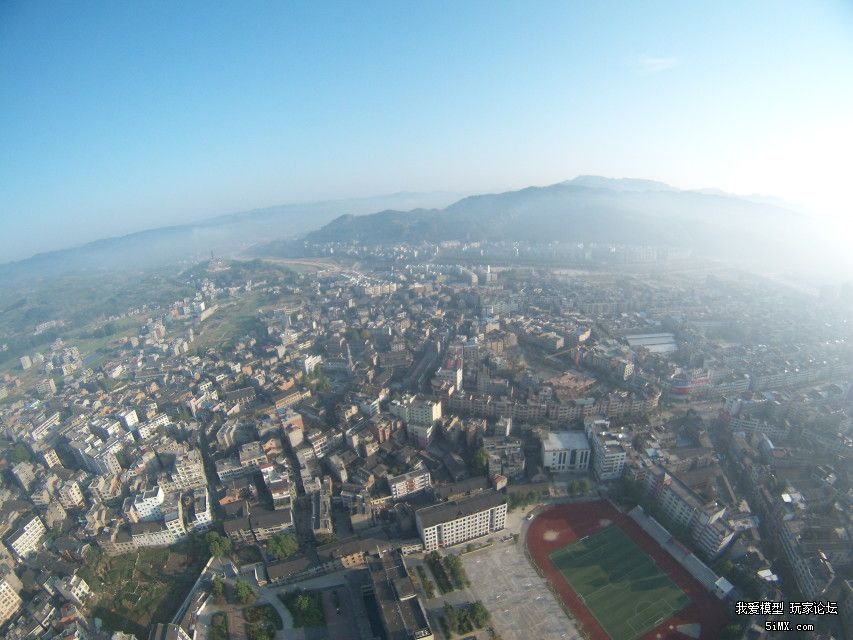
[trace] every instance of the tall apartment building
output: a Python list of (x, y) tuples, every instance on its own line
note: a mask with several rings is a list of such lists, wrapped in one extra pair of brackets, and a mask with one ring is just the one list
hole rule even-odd
[(442, 405), (440, 400), (432, 400), (417, 396), (407, 395), (399, 400), (392, 401), (389, 408), (390, 413), (403, 421), (406, 425), (407, 433), (417, 446), (422, 447), (428, 446), (431, 440), (436, 422), (442, 417)]
[(117, 474), (121, 472), (121, 467), (113, 450), (122, 448), (120, 446), (116, 447), (114, 443), (106, 444), (97, 439), (92, 440), (73, 440), (69, 443), (69, 447), (83, 466), (89, 471), (95, 474)]
[(12, 570), (7, 565), (0, 565), (0, 625), (2, 625), (14, 615), (22, 605), (22, 601), (19, 595), (22, 585), (20, 581)]
[[(125, 507), (126, 514), (131, 522), (156, 520), (162, 517), (163, 513), (162, 509), (165, 498), (165, 494), (159, 484), (153, 487), (145, 490), (135, 495), (132, 500), (130, 498), (125, 502), (130, 505)], [(129, 509), (133, 509), (131, 514)]]
[(428, 470), (416, 470), (410, 472), (388, 478), (389, 487), (393, 499), (400, 499), (407, 496), (419, 493), (427, 489), (431, 486), (431, 477)]
[(78, 483), (74, 480), (68, 480), (61, 486), (57, 492), (58, 499), (63, 508), (68, 509), (72, 509), (84, 506), (85, 502), (82, 491)]
[(727, 547), (735, 536), (735, 532), (723, 519), (726, 509), (715, 503), (707, 504), (680, 480), (658, 465), (635, 471), (635, 475), (643, 483), (648, 494), (661, 509), (668, 519), (687, 530), (691, 539), (704, 554), (711, 558), (719, 556)]
[(416, 524), (426, 552), (442, 547), (447, 547), (463, 543), (503, 529), (505, 525), (507, 506), (504, 496), (492, 489), (463, 499), (438, 504), (416, 510)]
[(31, 515), (23, 520), (20, 527), (10, 534), (6, 539), (6, 546), (19, 558), (24, 559), (36, 553), (39, 549), (46, 533), (46, 529), (41, 519), (36, 515)]
[(590, 446), (585, 433), (573, 431), (563, 431), (561, 432), (549, 432), (542, 440), (542, 449), (543, 467), (554, 473), (575, 472), (583, 472), (588, 470), (591, 456)]
[(205, 487), (207, 483), (204, 466), (201, 454), (197, 449), (193, 449), (183, 456), (176, 458), (175, 462), (173, 478), (177, 487), (181, 490), (187, 490)]
[(585, 430), (589, 441), (592, 447), (592, 459), (593, 471), (597, 479), (602, 481), (619, 479), (623, 474), (627, 457), (628, 447), (619, 434), (610, 431), (610, 421), (602, 419), (585, 420)]

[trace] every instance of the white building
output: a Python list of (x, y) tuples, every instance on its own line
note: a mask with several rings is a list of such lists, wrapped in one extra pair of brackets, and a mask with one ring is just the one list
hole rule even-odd
[(161, 518), (163, 514), (162, 507), (165, 497), (163, 490), (158, 484), (153, 487), (137, 494), (134, 498), (132, 503), (132, 507), (139, 521), (151, 521)]
[(399, 400), (392, 401), (389, 408), (390, 414), (402, 420), (406, 425), (407, 433), (417, 446), (422, 447), (428, 446), (431, 440), (436, 422), (442, 417), (442, 405), (440, 400), (432, 400), (411, 395), (407, 395)]
[(86, 601), (91, 594), (89, 586), (84, 579), (75, 574), (56, 581), (55, 585), (58, 591), (68, 600), (74, 603), (78, 606), (83, 606)]
[(416, 511), (416, 523), (426, 552), (442, 547), (448, 547), (469, 541), (503, 529), (505, 525), (507, 506), (504, 496), (492, 489), (460, 500), (437, 504)]
[(176, 458), (173, 477), (177, 487), (181, 490), (187, 490), (205, 487), (207, 483), (204, 466), (201, 454), (197, 449), (193, 449), (183, 456)]
[(391, 493), (393, 499), (400, 499), (406, 496), (418, 493), (428, 489), (431, 485), (431, 477), (428, 470), (417, 470), (388, 478), (388, 482)]
[(10, 571), (5, 575), (0, 576), (0, 626), (8, 620), (15, 614), (22, 605), (22, 601), (18, 593), (20, 587), (20, 583), (15, 575)]
[(592, 454), (593, 470), (597, 479), (603, 481), (621, 478), (623, 474), (627, 457), (627, 444), (622, 440), (622, 435), (610, 430), (610, 421), (602, 419), (586, 420), (585, 428), (588, 439), (592, 446)]
[(46, 533), (46, 529), (41, 519), (36, 515), (32, 515), (24, 520), (21, 526), (6, 539), (6, 546), (21, 559), (25, 559), (38, 551)]
[(63, 508), (70, 509), (81, 507), (85, 505), (84, 497), (81, 489), (78, 483), (73, 480), (68, 480), (61, 486), (57, 492), (58, 499)]
[(588, 470), (591, 454), (589, 443), (585, 434), (577, 431), (563, 431), (561, 432), (550, 432), (542, 439), (542, 449), (543, 467), (554, 473), (575, 472), (583, 472)]

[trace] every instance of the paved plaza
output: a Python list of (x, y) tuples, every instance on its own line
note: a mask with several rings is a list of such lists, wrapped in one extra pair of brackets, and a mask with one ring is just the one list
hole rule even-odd
[(471, 581), (470, 589), (477, 599), (481, 600), (492, 614), (492, 625), (505, 640), (529, 640), (533, 638), (544, 640), (573, 640), (581, 638), (573, 620), (569, 618), (549, 589), (545, 580), (539, 576), (524, 555), (519, 543), (507, 542), (462, 555), (463, 563)]

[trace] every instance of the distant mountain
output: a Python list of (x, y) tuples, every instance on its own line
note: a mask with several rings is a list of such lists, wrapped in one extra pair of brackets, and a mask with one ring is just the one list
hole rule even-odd
[(0, 265), (0, 284), (23, 283), (34, 279), (81, 273), (96, 273), (100, 271), (136, 270), (178, 263), (191, 264), (210, 256), (211, 252), (222, 257), (230, 257), (255, 244), (278, 238), (297, 238), (344, 213), (364, 214), (390, 207), (407, 209), (422, 206), (443, 206), (457, 199), (460, 194), (436, 193), (397, 193), (385, 196), (277, 206), (215, 217), (195, 223), (165, 227), (95, 241), (78, 247), (38, 254), (28, 259)]
[(418, 209), (407, 212), (388, 210), (365, 216), (343, 215), (307, 236), (308, 241), (417, 242), (421, 240), (500, 241), (512, 240), (537, 242), (562, 241), (664, 246), (691, 249), (701, 255), (721, 258), (753, 256), (758, 259), (791, 255), (810, 242), (821, 242), (813, 219), (775, 204), (724, 194), (682, 190), (654, 181), (582, 176), (576, 179), (544, 187), (533, 187), (502, 193), (466, 197), (443, 209)]

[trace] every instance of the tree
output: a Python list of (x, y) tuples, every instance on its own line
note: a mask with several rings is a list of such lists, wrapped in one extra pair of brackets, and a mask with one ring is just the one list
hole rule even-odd
[(221, 557), (230, 553), (232, 549), (232, 545), (231, 540), (218, 534), (217, 532), (211, 531), (206, 534), (205, 539), (207, 543), (210, 554), (215, 557)]
[(489, 456), (484, 448), (480, 448), (475, 454), (473, 460), (473, 464), (474, 470), (477, 475), (487, 475), (489, 466)]
[(216, 575), (213, 580), (212, 587), (212, 594), (216, 599), (221, 601), (225, 594), (225, 587), (223, 581)]
[(488, 622), (490, 615), (488, 611), (481, 601), (477, 601), (472, 606), (470, 610), (470, 617), (472, 621), (477, 628), (482, 628)]
[(239, 578), (235, 583), (234, 593), (238, 602), (242, 604), (247, 604), (253, 601), (255, 597), (255, 593), (249, 584), (249, 583)]
[(577, 480), (573, 480), (569, 483), (568, 488), (568, 492), (572, 495), (577, 495), (579, 491), (580, 486)]
[(299, 545), (296, 537), (292, 534), (276, 534), (268, 541), (268, 550), (277, 560), (284, 560), (294, 555), (299, 550)]

